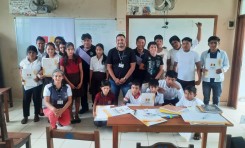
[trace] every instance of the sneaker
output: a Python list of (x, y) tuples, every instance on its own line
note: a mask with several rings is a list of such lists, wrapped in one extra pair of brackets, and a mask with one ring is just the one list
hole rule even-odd
[(35, 115), (34, 118), (34, 122), (38, 122), (40, 120), (38, 115)]
[(72, 126), (68, 125), (69, 126), (64, 126), (59, 123), (56, 124), (57, 128), (57, 129), (62, 130), (70, 130), (68, 131), (72, 130)]
[(21, 120), (22, 125), (23, 124), (26, 124), (28, 122), (28, 118), (27, 117), (23, 117), (25, 118)]

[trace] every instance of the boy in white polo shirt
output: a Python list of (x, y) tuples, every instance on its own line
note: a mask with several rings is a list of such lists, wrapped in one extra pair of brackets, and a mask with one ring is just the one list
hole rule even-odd
[[(197, 52), (190, 50), (191, 48), (192, 43), (192, 39), (188, 37), (186, 37), (182, 39), (182, 50), (181, 48), (179, 52), (177, 52), (174, 65), (174, 69), (178, 74), (178, 78), (177, 80), (181, 85), (183, 89), (187, 86), (192, 86), (199, 85), (201, 81), (201, 65), (200, 58)], [(198, 79), (199, 80), (195, 81), (195, 67), (196, 65), (197, 76), (198, 74)]]
[(128, 104), (133, 104), (140, 105), (141, 103), (141, 99), (140, 97), (141, 93), (140, 89), (141, 87), (140, 82), (136, 81), (133, 81), (131, 87), (132, 88), (128, 90), (123, 100), (123, 104), (127, 105)]

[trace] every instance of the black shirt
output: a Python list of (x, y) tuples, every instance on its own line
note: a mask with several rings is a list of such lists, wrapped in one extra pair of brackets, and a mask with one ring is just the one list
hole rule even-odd
[[(127, 47), (126, 47), (124, 51), (119, 51), (115, 48), (113, 48), (109, 51), (107, 59), (107, 64), (112, 64), (112, 69), (116, 78), (120, 79), (125, 77), (125, 76), (129, 70), (131, 66), (130, 64), (136, 62), (136, 57), (132, 49)], [(131, 75), (127, 80), (126, 83), (130, 82), (132, 77)], [(111, 79), (111, 76), (110, 77)]]
[(143, 70), (139, 69), (140, 64), (144, 61), (146, 61), (149, 55), (149, 51), (145, 49), (144, 49), (142, 54), (139, 53), (137, 49), (137, 48), (133, 50), (136, 56), (136, 65), (135, 69), (133, 73), (133, 80), (137, 80), (141, 83), (143, 83), (145, 74), (146, 74), (146, 70)]
[(157, 75), (160, 69), (160, 66), (163, 65), (162, 57), (158, 55), (157, 55), (154, 57), (149, 54), (148, 58), (144, 61), (143, 61), (145, 68), (147, 72), (145, 76), (145, 82), (149, 82), (150, 79), (155, 79), (155, 78)]

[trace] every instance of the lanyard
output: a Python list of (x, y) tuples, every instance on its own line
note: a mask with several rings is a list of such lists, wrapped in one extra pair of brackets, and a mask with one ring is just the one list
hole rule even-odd
[(121, 62), (122, 63), (124, 55), (124, 51), (123, 50), (122, 57), (119, 52), (118, 50), (118, 55)]

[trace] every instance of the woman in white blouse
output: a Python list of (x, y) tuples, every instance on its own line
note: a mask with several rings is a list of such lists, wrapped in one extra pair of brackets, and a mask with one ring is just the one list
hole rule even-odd
[(34, 118), (34, 122), (38, 122), (39, 120), (39, 115), (41, 106), (41, 102), (42, 82), (37, 76), (38, 73), (41, 69), (41, 63), (39, 60), (38, 55), (37, 57), (38, 52), (36, 47), (32, 45), (30, 45), (27, 49), (27, 57), (21, 61), (19, 65), (20, 67), (20, 72), (23, 88), (23, 113), (24, 119), (22, 119), (21, 123), (25, 125), (28, 121), (28, 117), (30, 114), (30, 106), (31, 98), (33, 98), (34, 106), (34, 114), (35, 114)]
[(102, 80), (108, 79), (108, 74), (106, 68), (106, 55), (104, 53), (104, 48), (103, 44), (99, 43), (96, 46), (96, 56), (92, 57), (90, 63), (90, 79), (89, 83), (90, 85), (90, 89), (89, 89), (92, 96), (92, 100), (94, 104), (95, 95), (100, 91), (100, 85)]

